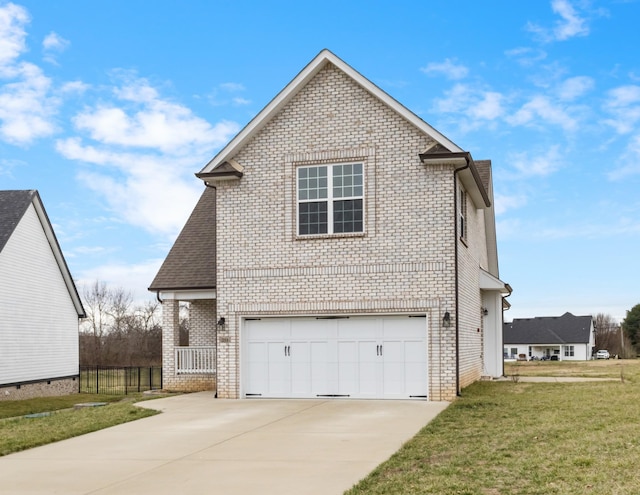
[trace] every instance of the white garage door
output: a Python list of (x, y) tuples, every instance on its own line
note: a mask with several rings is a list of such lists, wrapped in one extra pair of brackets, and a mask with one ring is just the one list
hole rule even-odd
[(297, 398), (336, 397), (363, 398), (427, 398), (427, 373), (426, 318), (411, 316), (390, 316), (386, 317), (348, 317), (328, 318), (322, 317), (245, 319), (243, 327), (242, 365), (243, 393), (244, 397)]

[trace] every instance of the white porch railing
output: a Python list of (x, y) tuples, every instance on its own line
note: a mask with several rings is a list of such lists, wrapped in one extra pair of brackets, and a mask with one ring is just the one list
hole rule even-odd
[(176, 374), (215, 374), (216, 370), (216, 364), (215, 347), (211, 346), (192, 346), (188, 347), (175, 347), (175, 358)]

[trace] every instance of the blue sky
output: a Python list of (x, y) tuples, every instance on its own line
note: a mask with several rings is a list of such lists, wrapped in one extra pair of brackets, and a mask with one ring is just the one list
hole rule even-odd
[(440, 0), (424, 2), (340, 1), (307, 2), (80, 0), (0, 2), (0, 189), (38, 189), (79, 289), (97, 279), (131, 291), (138, 300), (154, 297), (146, 290), (204, 187), (194, 175), (322, 49), (326, 47), (475, 157), (493, 161), (500, 276), (514, 288), (506, 318), (606, 313), (619, 320), (640, 300), (640, 193), (640, 58), (639, 1), (555, 0), (533, 2)]

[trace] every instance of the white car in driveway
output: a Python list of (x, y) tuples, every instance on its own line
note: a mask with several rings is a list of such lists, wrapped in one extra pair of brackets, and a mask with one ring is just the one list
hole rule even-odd
[(610, 357), (608, 350), (598, 350), (596, 354), (596, 359), (609, 359)]

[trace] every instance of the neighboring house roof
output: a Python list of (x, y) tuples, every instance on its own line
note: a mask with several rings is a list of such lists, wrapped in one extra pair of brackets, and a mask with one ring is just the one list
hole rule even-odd
[(178, 237), (149, 288), (150, 291), (171, 290), (187, 290), (212, 289), (216, 287), (216, 194), (214, 188), (206, 187), (192, 213)]
[(5, 247), (30, 205), (33, 204), (35, 210), (66, 285), (67, 289), (80, 318), (85, 317), (84, 308), (56, 237), (37, 190), (6, 190), (0, 192), (0, 254)]
[(524, 319), (515, 319), (510, 323), (504, 323), (504, 344), (564, 344), (587, 343), (591, 341), (591, 333), (593, 329), (591, 316), (575, 316), (568, 312), (559, 317), (539, 317)]

